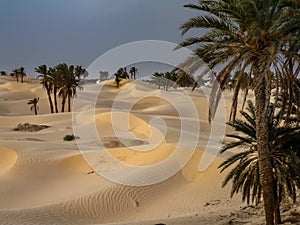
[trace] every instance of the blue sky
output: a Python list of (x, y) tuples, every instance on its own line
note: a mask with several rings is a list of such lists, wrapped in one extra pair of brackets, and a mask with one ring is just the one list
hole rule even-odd
[(183, 4), (197, 2), (194, 0), (0, 0), (0, 70), (4, 70), (10, 73), (12, 69), (24, 66), (28, 74), (34, 76), (33, 69), (42, 64), (53, 66), (59, 63), (65, 62), (71, 64), (79, 64), (86, 67), (98, 57), (107, 51), (120, 45), (130, 42), (142, 40), (160, 40), (178, 43), (184, 40), (179, 31), (179, 26), (189, 18), (195, 16), (195, 12), (183, 7)]

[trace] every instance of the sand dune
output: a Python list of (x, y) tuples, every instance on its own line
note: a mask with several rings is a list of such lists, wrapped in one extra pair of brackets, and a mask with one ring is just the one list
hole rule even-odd
[(4, 174), (6, 172), (12, 168), (15, 164), (17, 160), (18, 156), (17, 153), (12, 150), (5, 148), (0, 148), (0, 156), (1, 154), (0, 163), (0, 175)]
[(75, 154), (77, 155), (66, 156), (58, 162), (58, 167), (60, 167), (60, 170), (65, 171), (65, 170), (70, 171), (76, 173), (88, 173), (92, 171), (92, 169), (87, 163), (84, 159), (81, 154)]
[[(82, 110), (73, 117), (81, 124), (77, 140), (66, 142), (63, 137), (74, 132), (72, 113), (49, 114), (48, 99), (38, 80), (30, 79), (26, 83), (18, 84), (10, 77), (0, 77), (0, 224), (153, 224), (225, 224), (226, 220), (232, 219), (229, 214), (243, 207), (238, 196), (232, 199), (229, 195), (230, 186), (222, 189), (221, 184), (225, 174), (220, 174), (217, 167), (223, 159), (219, 155), (205, 171), (199, 172), (199, 163), (203, 156), (205, 147), (210, 137), (211, 127), (207, 121), (207, 101), (202, 91), (191, 92), (191, 89), (166, 92), (147, 83), (122, 80), (120, 89), (116, 88), (113, 80), (107, 81), (99, 85), (89, 85), (84, 87), (84, 91), (78, 93), (79, 103), (75, 106)], [(166, 163), (147, 174), (136, 171), (122, 170), (119, 178), (128, 181), (139, 175), (140, 181), (145, 183), (155, 175), (166, 175), (179, 165), (183, 168), (161, 182), (144, 186), (128, 186), (115, 183), (98, 172), (102, 170), (111, 171), (124, 168), (110, 160), (110, 156), (122, 164), (139, 167), (158, 165), (162, 162)], [(183, 121), (187, 121), (192, 130), (199, 125), (201, 131), (196, 139), (195, 151), (185, 165), (181, 165), (181, 160), (191, 151), (188, 143), (177, 154)], [(51, 127), (37, 132), (13, 131), (17, 123), (44, 124)], [(40, 108), (38, 116), (34, 116), (27, 104), (28, 99), (40, 96)], [(187, 108), (192, 102), (196, 105), (197, 121), (193, 116), (194, 114), (188, 111), (183, 116), (178, 113), (178, 107)], [(195, 140), (195, 135), (186, 128), (187, 142)], [(229, 107), (230, 93), (225, 93), (227, 107)], [(96, 132), (95, 138), (89, 134), (93, 125)], [(186, 95), (190, 96), (191, 102), (185, 101)], [(96, 110), (91, 109), (92, 104), (96, 104)], [(175, 154), (174, 160), (167, 160)], [(84, 148), (79, 150), (80, 142)], [(125, 109), (130, 106), (130, 110)]]

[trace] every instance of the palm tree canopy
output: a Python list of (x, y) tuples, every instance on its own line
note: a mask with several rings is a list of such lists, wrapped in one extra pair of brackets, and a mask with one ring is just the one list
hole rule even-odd
[(79, 82), (79, 81), (75, 76), (75, 67), (72, 65), (68, 66), (67, 64), (63, 63), (58, 65), (57, 65), (55, 69), (55, 75), (60, 82), (59, 87), (60, 88), (59, 92), (59, 96), (68, 96), (66, 95), (74, 96), (76, 93), (76, 87), (78, 86)]
[[(180, 47), (198, 44), (194, 51), (195, 55), (201, 58), (211, 69), (221, 64), (221, 68), (216, 77), (210, 97), (209, 116), (210, 121), (214, 117), (221, 95), (222, 90), (225, 89), (232, 72), (238, 72), (237, 80), (234, 89), (230, 117), (230, 121), (235, 122), (239, 93), (244, 72), (249, 71), (249, 77), (253, 79), (253, 86), (256, 106), (255, 115), (258, 161), (258, 171), (260, 182), (254, 182), (262, 186), (263, 193), (266, 224), (271, 225), (280, 221), (278, 210), (275, 210), (276, 204), (274, 185), (276, 181), (274, 177), (272, 152), (269, 142), (270, 131), (268, 117), (268, 113), (271, 97), (272, 83), (276, 83), (276, 89), (275, 100), (280, 92), (288, 106), (284, 113), (290, 114), (292, 104), (291, 97), (299, 87), (295, 85), (295, 78), (300, 70), (299, 62), (300, 30), (300, 2), (295, 0), (199, 0), (199, 4), (190, 4), (184, 6), (199, 11), (200, 15), (189, 20), (181, 26), (182, 35), (192, 29), (206, 28), (209, 32), (199, 37), (192, 37), (181, 43)], [(244, 163), (246, 167), (240, 168), (239, 173), (243, 175), (245, 179), (241, 179), (242, 182), (253, 175), (244, 173), (248, 167)], [(186, 64), (195, 64), (192, 56)], [(272, 72), (275, 73), (276, 81), (272, 80)], [(248, 93), (248, 88), (246, 88), (244, 102)], [(248, 183), (252, 184), (254, 180), (248, 179)]]
[(39, 100), (39, 96), (38, 98), (34, 98), (29, 100), (27, 104), (37, 104)]
[(58, 91), (58, 96), (62, 98), (62, 107), (61, 111), (64, 112), (64, 110), (66, 99), (68, 99), (68, 110), (70, 113), (71, 109), (71, 98), (73, 98), (76, 94), (77, 87), (81, 88), (81, 86), (79, 86), (79, 79), (76, 78), (75, 70), (75, 66), (73, 65), (68, 66), (66, 63), (61, 63), (55, 67), (55, 71), (52, 74), (53, 77), (55, 81), (55, 86)]
[(27, 104), (31, 105), (30, 109), (31, 111), (34, 110), (35, 114), (36, 115), (37, 115), (38, 107), (37, 105), (39, 100), (39, 97), (35, 98), (34, 98), (28, 101)]
[(50, 91), (52, 89), (51, 84), (52, 86), (52, 80), (50, 76), (49, 77), (49, 72), (47, 67), (46, 65), (42, 65), (40, 66), (36, 68), (35, 67), (35, 72), (41, 74), (37, 77), (41, 79), (41, 85), (42, 83), (44, 87), (49, 88)]
[[(188, 4), (184, 6), (188, 8), (200, 11), (200, 15), (190, 19), (181, 26), (182, 34), (186, 34), (189, 30), (194, 29), (205, 28), (209, 31), (200, 37), (191, 37), (182, 42), (179, 47), (197, 45), (193, 52), (212, 68), (220, 64), (223, 66), (217, 77), (211, 99), (210, 118), (214, 116), (216, 106), (219, 99), (214, 96), (220, 96), (219, 92), (226, 87), (231, 72), (238, 71), (237, 82), (234, 92), (231, 115), (232, 121), (235, 117), (240, 86), (245, 71), (249, 71), (249, 76), (255, 79), (261, 75), (265, 76), (268, 85), (270, 85), (270, 70), (272, 69), (275, 73), (277, 80), (282, 87), (282, 90), (292, 94), (294, 87), (293, 82), (295, 77), (300, 72), (299, 63), (295, 63), (295, 60), (299, 62), (300, 30), (300, 5), (299, 1), (287, 0), (268, 0), (264, 1), (258, 0), (213, 0), (209, 1), (203, 0), (199, 0), (199, 4)], [(244, 96), (246, 100), (247, 92)], [(289, 67), (290, 62), (293, 66)]]

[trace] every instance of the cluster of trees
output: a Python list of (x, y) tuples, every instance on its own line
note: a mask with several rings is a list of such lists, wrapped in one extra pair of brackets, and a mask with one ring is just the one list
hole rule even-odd
[(160, 87), (164, 87), (164, 88), (167, 92), (169, 87), (174, 87), (176, 88), (178, 86), (185, 87), (189, 87), (194, 86), (196, 81), (195, 80), (193, 76), (184, 72), (183, 70), (174, 70), (174, 71), (162, 73), (163, 72), (156, 72), (153, 74), (152, 75), (154, 84), (156, 84), (160, 90)]
[(57, 98), (61, 98), (61, 112), (64, 112), (66, 103), (67, 103), (69, 113), (71, 110), (71, 100), (76, 94), (78, 88), (81, 89), (82, 87), (80, 84), (80, 78), (88, 76), (88, 72), (81, 66), (68, 65), (63, 63), (52, 68), (45, 65), (42, 65), (34, 69), (39, 75), (41, 82), (47, 93), (50, 109), (51, 113), (59, 113), (58, 107), (58, 103)]
[(13, 73), (11, 75), (15, 77), (18, 83), (19, 82), (19, 78), (22, 84), (24, 80), (25, 75), (26, 77), (25, 69), (26, 68), (22, 67), (21, 68), (13, 70)]
[[(183, 35), (192, 29), (208, 28), (208, 32), (199, 37), (189, 37), (177, 47), (195, 46), (194, 53), (199, 57), (212, 69), (222, 64), (220, 71), (216, 77), (210, 101), (209, 116), (211, 121), (214, 116), (221, 92), (227, 87), (231, 74), (237, 71), (235, 84), (233, 88), (233, 96), (230, 120), (234, 124), (237, 108), (237, 104), (242, 82), (247, 95), (249, 87), (254, 90), (255, 108), (252, 116), (256, 119), (251, 121), (255, 140), (256, 161), (246, 164), (241, 160), (237, 160), (239, 168), (236, 172), (243, 176), (234, 185), (233, 192), (249, 193), (253, 190), (252, 195), (256, 196), (258, 190), (262, 195), (264, 204), (266, 225), (272, 225), (280, 223), (280, 219), (278, 215), (278, 193), (282, 188), (282, 183), (286, 182), (286, 185), (290, 185), (290, 179), (299, 184), (299, 174), (295, 175), (283, 172), (289, 169), (289, 162), (279, 166), (273, 162), (276, 146), (269, 143), (273, 140), (274, 126), (270, 124), (270, 118), (276, 118), (274, 109), (270, 115), (270, 109), (273, 99), (277, 102), (280, 95), (284, 109), (278, 119), (284, 124), (282, 130), (291, 126), (282, 118), (288, 118), (292, 110), (293, 96), (299, 92), (299, 87), (296, 83), (296, 79), (299, 74), (300, 68), (300, 2), (292, 0), (268, 0), (264, 1), (258, 0), (213, 0), (209, 1), (199, 0), (198, 4), (187, 4), (185, 7), (199, 11), (199, 15), (190, 19), (180, 27)], [(182, 66), (188, 66), (193, 65), (193, 58), (184, 62)], [(272, 87), (276, 89), (274, 98), (271, 98)], [(242, 154), (252, 157), (251, 152), (247, 151)], [(254, 180), (250, 178), (254, 173), (258, 173)], [(242, 181), (248, 182), (246, 186), (240, 185)], [(289, 154), (287, 148), (283, 148), (284, 153)], [(245, 82), (247, 77), (253, 82)], [(297, 116), (298, 120), (300, 114), (298, 109)], [(284, 175), (278, 178), (277, 173)], [(293, 159), (286, 157), (284, 161)], [(256, 166), (256, 170), (248, 171)], [(247, 128), (252, 129), (248, 123)], [(292, 126), (298, 127), (297, 123)], [(245, 75), (246, 70), (250, 72)], [(299, 162), (295, 162), (298, 167)], [(232, 177), (234, 182), (236, 177)]]
[(135, 67), (131, 67), (129, 71), (130, 75), (131, 75), (130, 79), (136, 79), (136, 75), (138, 74), (138, 69)]
[[(12, 70), (12, 73), (10, 73), (10, 76), (15, 77), (18, 83), (20, 80), (22, 84), (24, 81), (24, 77), (26, 76), (25, 69), (24, 67), (19, 67), (21, 68)], [(4, 71), (0, 71), (0, 75), (3, 76), (7, 76), (8, 74)]]
[[(120, 68), (119, 68), (117, 72), (113, 75), (115, 75), (115, 80), (117, 84), (117, 87), (119, 87), (120, 81), (123, 79), (129, 79), (129, 75), (127, 71), (126, 67), (122, 67)], [(130, 79), (136, 79), (136, 75), (138, 74), (138, 69), (135, 67), (131, 67), (129, 71), (130, 75)]]

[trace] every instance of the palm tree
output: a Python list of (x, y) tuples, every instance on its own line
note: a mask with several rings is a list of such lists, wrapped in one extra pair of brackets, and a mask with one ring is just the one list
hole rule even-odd
[[(258, 0), (213, 0), (209, 1), (203, 0), (199, 0), (199, 4), (189, 4), (184, 6), (205, 13), (200, 15), (189, 20), (181, 26), (182, 34), (194, 28), (207, 28), (210, 30), (201, 37), (192, 37), (181, 43), (180, 47), (185, 46), (198, 45), (194, 51), (197, 56), (201, 58), (212, 68), (218, 65), (222, 64), (223, 66), (217, 77), (217, 81), (214, 85), (210, 101), (210, 119), (214, 116), (221, 91), (225, 88), (230, 76), (230, 72), (239, 71), (236, 88), (235, 86), (234, 90), (230, 121), (233, 121), (236, 115), (238, 95), (239, 95), (241, 78), (245, 71), (249, 70), (249, 75), (253, 77), (254, 82), (254, 91), (256, 106), (255, 116), (256, 118), (256, 128), (257, 146), (260, 180), (262, 188), (264, 202), (266, 225), (274, 225), (274, 215), (275, 211), (274, 202), (273, 177), (271, 151), (268, 144), (269, 136), (268, 115), (271, 93), (271, 76), (270, 71), (273, 67), (279, 79), (276, 85), (282, 88), (278, 91), (287, 90), (291, 90), (287, 93), (292, 93), (292, 88), (295, 78), (293, 73), (288, 71), (288, 69), (293, 70), (295, 65), (289, 66), (285, 66), (282, 62), (286, 61), (294, 63), (299, 62), (299, 48), (291, 48), (291, 46), (299, 46), (300, 15), (299, 11), (300, 1), (276, 0), (268, 0), (264, 1)], [(280, 85), (287, 83), (291, 85)]]
[(124, 68), (122, 67), (118, 69), (116, 73), (117, 74), (119, 78), (125, 79), (129, 79), (129, 77), (125, 66)]
[(117, 73), (113, 74), (115, 75), (115, 81), (117, 85), (117, 88), (121, 87), (120, 86), (120, 81), (123, 79), (121, 79), (119, 74)]
[(25, 71), (24, 73), (25, 68), (23, 67), (22, 66), (19, 70), (19, 74), (21, 78), (21, 83), (23, 83), (24, 79), (24, 78), (26, 75)]
[(40, 75), (37, 77), (41, 78), (41, 83), (46, 90), (50, 107), (51, 114), (52, 113), (54, 113), (54, 109), (52, 100), (51, 96), (52, 88), (53, 90), (53, 85), (52, 80), (48, 73), (48, 70), (46, 65), (42, 65), (36, 68), (35, 67), (35, 72), (39, 73)]
[(136, 74), (138, 73), (138, 69), (135, 67), (131, 67), (129, 72), (131, 75), (131, 79), (136, 79)]
[(88, 72), (83, 67), (79, 65), (78, 64), (75, 68), (75, 75), (80, 82), (81, 78), (82, 77), (86, 77), (88, 76)]
[(13, 69), (15, 70), (12, 70), (11, 76), (15, 77), (18, 84), (19, 80), (19, 73), (18, 69)]
[(61, 85), (58, 94), (59, 97), (62, 97), (62, 105), (61, 112), (65, 112), (64, 111), (66, 100), (68, 101), (68, 112), (72, 111), (71, 110), (71, 98), (73, 98), (76, 94), (76, 90), (78, 86), (79, 88), (79, 81), (75, 76), (75, 68), (73, 65), (69, 66), (67, 64), (63, 63), (64, 64), (59, 64), (56, 68), (56, 72), (61, 78)]
[(55, 111), (57, 114), (58, 112), (57, 95), (59, 88), (62, 83), (60, 74), (58, 73), (57, 72), (55, 68), (49, 68), (48, 70), (48, 74), (51, 79), (53, 87), (53, 95)]
[(60, 64), (55, 67), (55, 75), (57, 76), (59, 83), (57, 84), (58, 90), (58, 96), (63, 99), (62, 100), (61, 104), (62, 104), (61, 108), (61, 112), (64, 112), (65, 105), (67, 97), (67, 93), (65, 84), (66, 82), (66, 77), (70, 76), (69, 75), (69, 67), (66, 65), (68, 64), (62, 63), (64, 64)]
[[(242, 192), (242, 198), (248, 205), (250, 201), (258, 203), (261, 199), (262, 189), (259, 173), (258, 152), (257, 148), (256, 127), (255, 106), (249, 99), (248, 103), (247, 112), (241, 111), (243, 119), (235, 119), (234, 123), (228, 123), (237, 133), (225, 135), (236, 140), (224, 145), (221, 154), (235, 147), (240, 147), (241, 151), (234, 154), (223, 162), (220, 166), (222, 172), (230, 167), (231, 170), (223, 182), (223, 187), (232, 181), (232, 185), (231, 196), (238, 192)], [(274, 184), (275, 212), (275, 224), (281, 223), (280, 214), (280, 204), (284, 196), (290, 196), (295, 202), (297, 193), (296, 191), (300, 186), (300, 127), (294, 126), (284, 126), (280, 125), (280, 112), (277, 112), (276, 115), (272, 116), (275, 108), (274, 105), (270, 105), (268, 113), (269, 131), (269, 142)]]
[(37, 115), (38, 107), (37, 105), (39, 100), (39, 96), (38, 98), (34, 98), (30, 100), (29, 100), (27, 104), (31, 105), (30, 109), (32, 110), (30, 111), (34, 110), (35, 114), (36, 115)]

